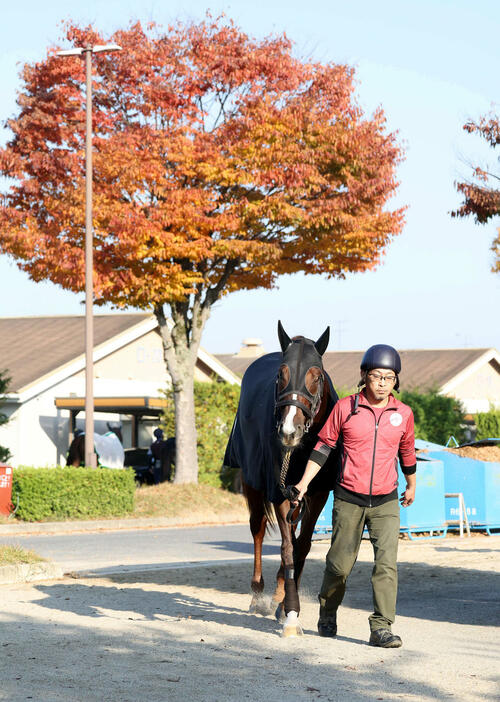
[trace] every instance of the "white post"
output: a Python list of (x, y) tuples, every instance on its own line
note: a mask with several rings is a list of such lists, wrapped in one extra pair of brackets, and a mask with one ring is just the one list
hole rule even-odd
[[(463, 532), (464, 522), (467, 530), (468, 537), (470, 537), (470, 526), (469, 522), (464, 498), (462, 493), (445, 493), (445, 498), (458, 498), (459, 514), (459, 520), (460, 538), (463, 538), (464, 533)], [(454, 523), (452, 521), (448, 521), (448, 524)]]
[(470, 536), (470, 526), (468, 518), (467, 512), (463, 495), (463, 493), (460, 493), (460, 498), (462, 505), (463, 509), (464, 519), (468, 536), (469, 538)]

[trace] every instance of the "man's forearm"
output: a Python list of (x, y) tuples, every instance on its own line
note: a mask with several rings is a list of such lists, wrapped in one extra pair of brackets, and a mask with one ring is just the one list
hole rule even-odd
[(310, 459), (307, 464), (303, 475), (298, 484), (297, 482), (296, 488), (300, 490), (301, 496), (307, 491), (308, 486), (317, 474), (321, 468), (319, 464), (314, 461)]
[(413, 474), (405, 475), (405, 477), (407, 488), (407, 489), (411, 489), (415, 490), (416, 486), (416, 473), (411, 473)]

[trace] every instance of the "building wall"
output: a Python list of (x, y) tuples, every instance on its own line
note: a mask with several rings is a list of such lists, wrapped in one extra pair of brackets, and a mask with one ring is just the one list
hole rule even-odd
[[(142, 337), (95, 363), (95, 375), (96, 381), (101, 380), (101, 387), (109, 387), (110, 391), (104, 391), (100, 394), (114, 394), (123, 395), (127, 393), (120, 392), (120, 384), (124, 379), (148, 382), (154, 387), (153, 396), (157, 395), (171, 385), (171, 380), (164, 361), (162, 344), (160, 335), (156, 330), (152, 330)], [(198, 360), (195, 370), (195, 380), (206, 381), (211, 381), (211, 370)]]
[[(54, 402), (56, 397), (72, 396), (72, 394), (81, 396), (81, 378), (73, 376), (21, 404), (7, 403), (2, 410), (10, 416), (10, 421), (0, 428), (0, 444), (9, 448), (13, 456), (10, 462), (13, 466), (24, 465), (31, 465), (39, 467), (64, 464), (69, 442), (70, 415), (68, 411), (56, 409)], [(105, 433), (107, 429), (106, 422), (119, 420), (121, 415), (95, 413), (95, 430), (99, 433)], [(76, 421), (82, 429), (85, 420), (83, 411)], [(129, 384), (129, 390), (133, 390), (133, 386)]]
[(461, 382), (455, 385), (447, 394), (460, 399), (467, 413), (488, 412), (491, 404), (496, 407), (500, 407), (500, 369), (494, 360), (485, 364)]
[[(83, 397), (85, 393), (85, 372), (82, 370), (19, 405), (10, 403), (3, 406), (2, 411), (12, 418), (8, 423), (0, 428), (0, 445), (7, 447), (13, 455), (12, 465), (52, 466), (58, 464), (64, 464), (69, 443), (70, 411), (56, 409), (54, 401), (56, 397)], [(117, 350), (94, 364), (94, 396), (134, 396), (157, 397), (172, 383), (165, 367), (160, 336), (156, 331), (151, 331), (139, 339)], [(106, 422), (120, 420), (123, 424), (123, 435), (125, 448), (131, 446), (131, 423), (128, 417), (107, 413), (95, 413), (95, 431), (104, 434), (107, 430)], [(156, 423), (146, 420), (140, 435), (140, 445), (147, 445)], [(195, 380), (211, 381), (211, 377), (204, 364), (199, 363), (195, 371)], [(77, 416), (77, 427), (84, 429), (84, 411)]]
[[(95, 363), (94, 369), (96, 381), (100, 380), (102, 386), (115, 387), (119, 390), (120, 384), (125, 380), (149, 383), (153, 387), (155, 396), (170, 385), (170, 379), (165, 366), (160, 335), (154, 330), (121, 348)], [(118, 395), (124, 395), (124, 392), (119, 392)]]

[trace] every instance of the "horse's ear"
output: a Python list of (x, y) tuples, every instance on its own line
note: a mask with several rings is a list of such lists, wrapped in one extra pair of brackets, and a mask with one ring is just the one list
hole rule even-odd
[(328, 346), (330, 334), (330, 327), (327, 327), (326, 329), (320, 337), (315, 343), (314, 345), (318, 353), (322, 356), (326, 350)]
[(282, 325), (280, 319), (278, 322), (278, 335), (282, 352), (285, 352), (291, 342), (290, 338), (285, 331)]

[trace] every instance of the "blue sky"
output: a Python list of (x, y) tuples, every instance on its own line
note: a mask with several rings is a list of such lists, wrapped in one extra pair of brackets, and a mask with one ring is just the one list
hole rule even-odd
[[(498, 108), (500, 4), (493, 0), (477, 0), (475, 4), (458, 0), (394, 0), (343, 2), (336, 0), (265, 0), (223, 2), (111, 0), (82, 2), (51, 0), (42, 5), (32, 0), (2, 8), (0, 71), (1, 75), (0, 118), (2, 122), (16, 112), (15, 97), (20, 86), (19, 65), (44, 58), (47, 47), (59, 41), (61, 21), (69, 18), (111, 32), (137, 19), (166, 25), (176, 19), (201, 19), (209, 8), (213, 14), (224, 12), (255, 37), (284, 32), (295, 42), (295, 53), (318, 60), (353, 63), (357, 70), (357, 98), (368, 113), (381, 104), (391, 130), (398, 130), (408, 154), (399, 171), (400, 189), (390, 206), (408, 205), (406, 229), (388, 248), (382, 265), (375, 271), (333, 281), (302, 275), (281, 277), (277, 290), (236, 293), (222, 299), (214, 308), (201, 342), (207, 350), (217, 353), (237, 351), (244, 337), (260, 337), (268, 351), (277, 349), (276, 324), (280, 318), (288, 332), (317, 338), (328, 324), (331, 328), (330, 350), (362, 349), (374, 343), (389, 343), (399, 348), (500, 347), (499, 313), (500, 276), (491, 273), (492, 256), (490, 245), (500, 221), (479, 227), (471, 220), (452, 219), (448, 213), (461, 203), (452, 183), (470, 176), (469, 163), (494, 164), (494, 154), (476, 137), (468, 135), (461, 129), (465, 121)], [(0, 256), (0, 316), (83, 313), (83, 298), (48, 283), (34, 284), (4, 256)], [(6, 140), (9, 132), (0, 127), (0, 144)]]

